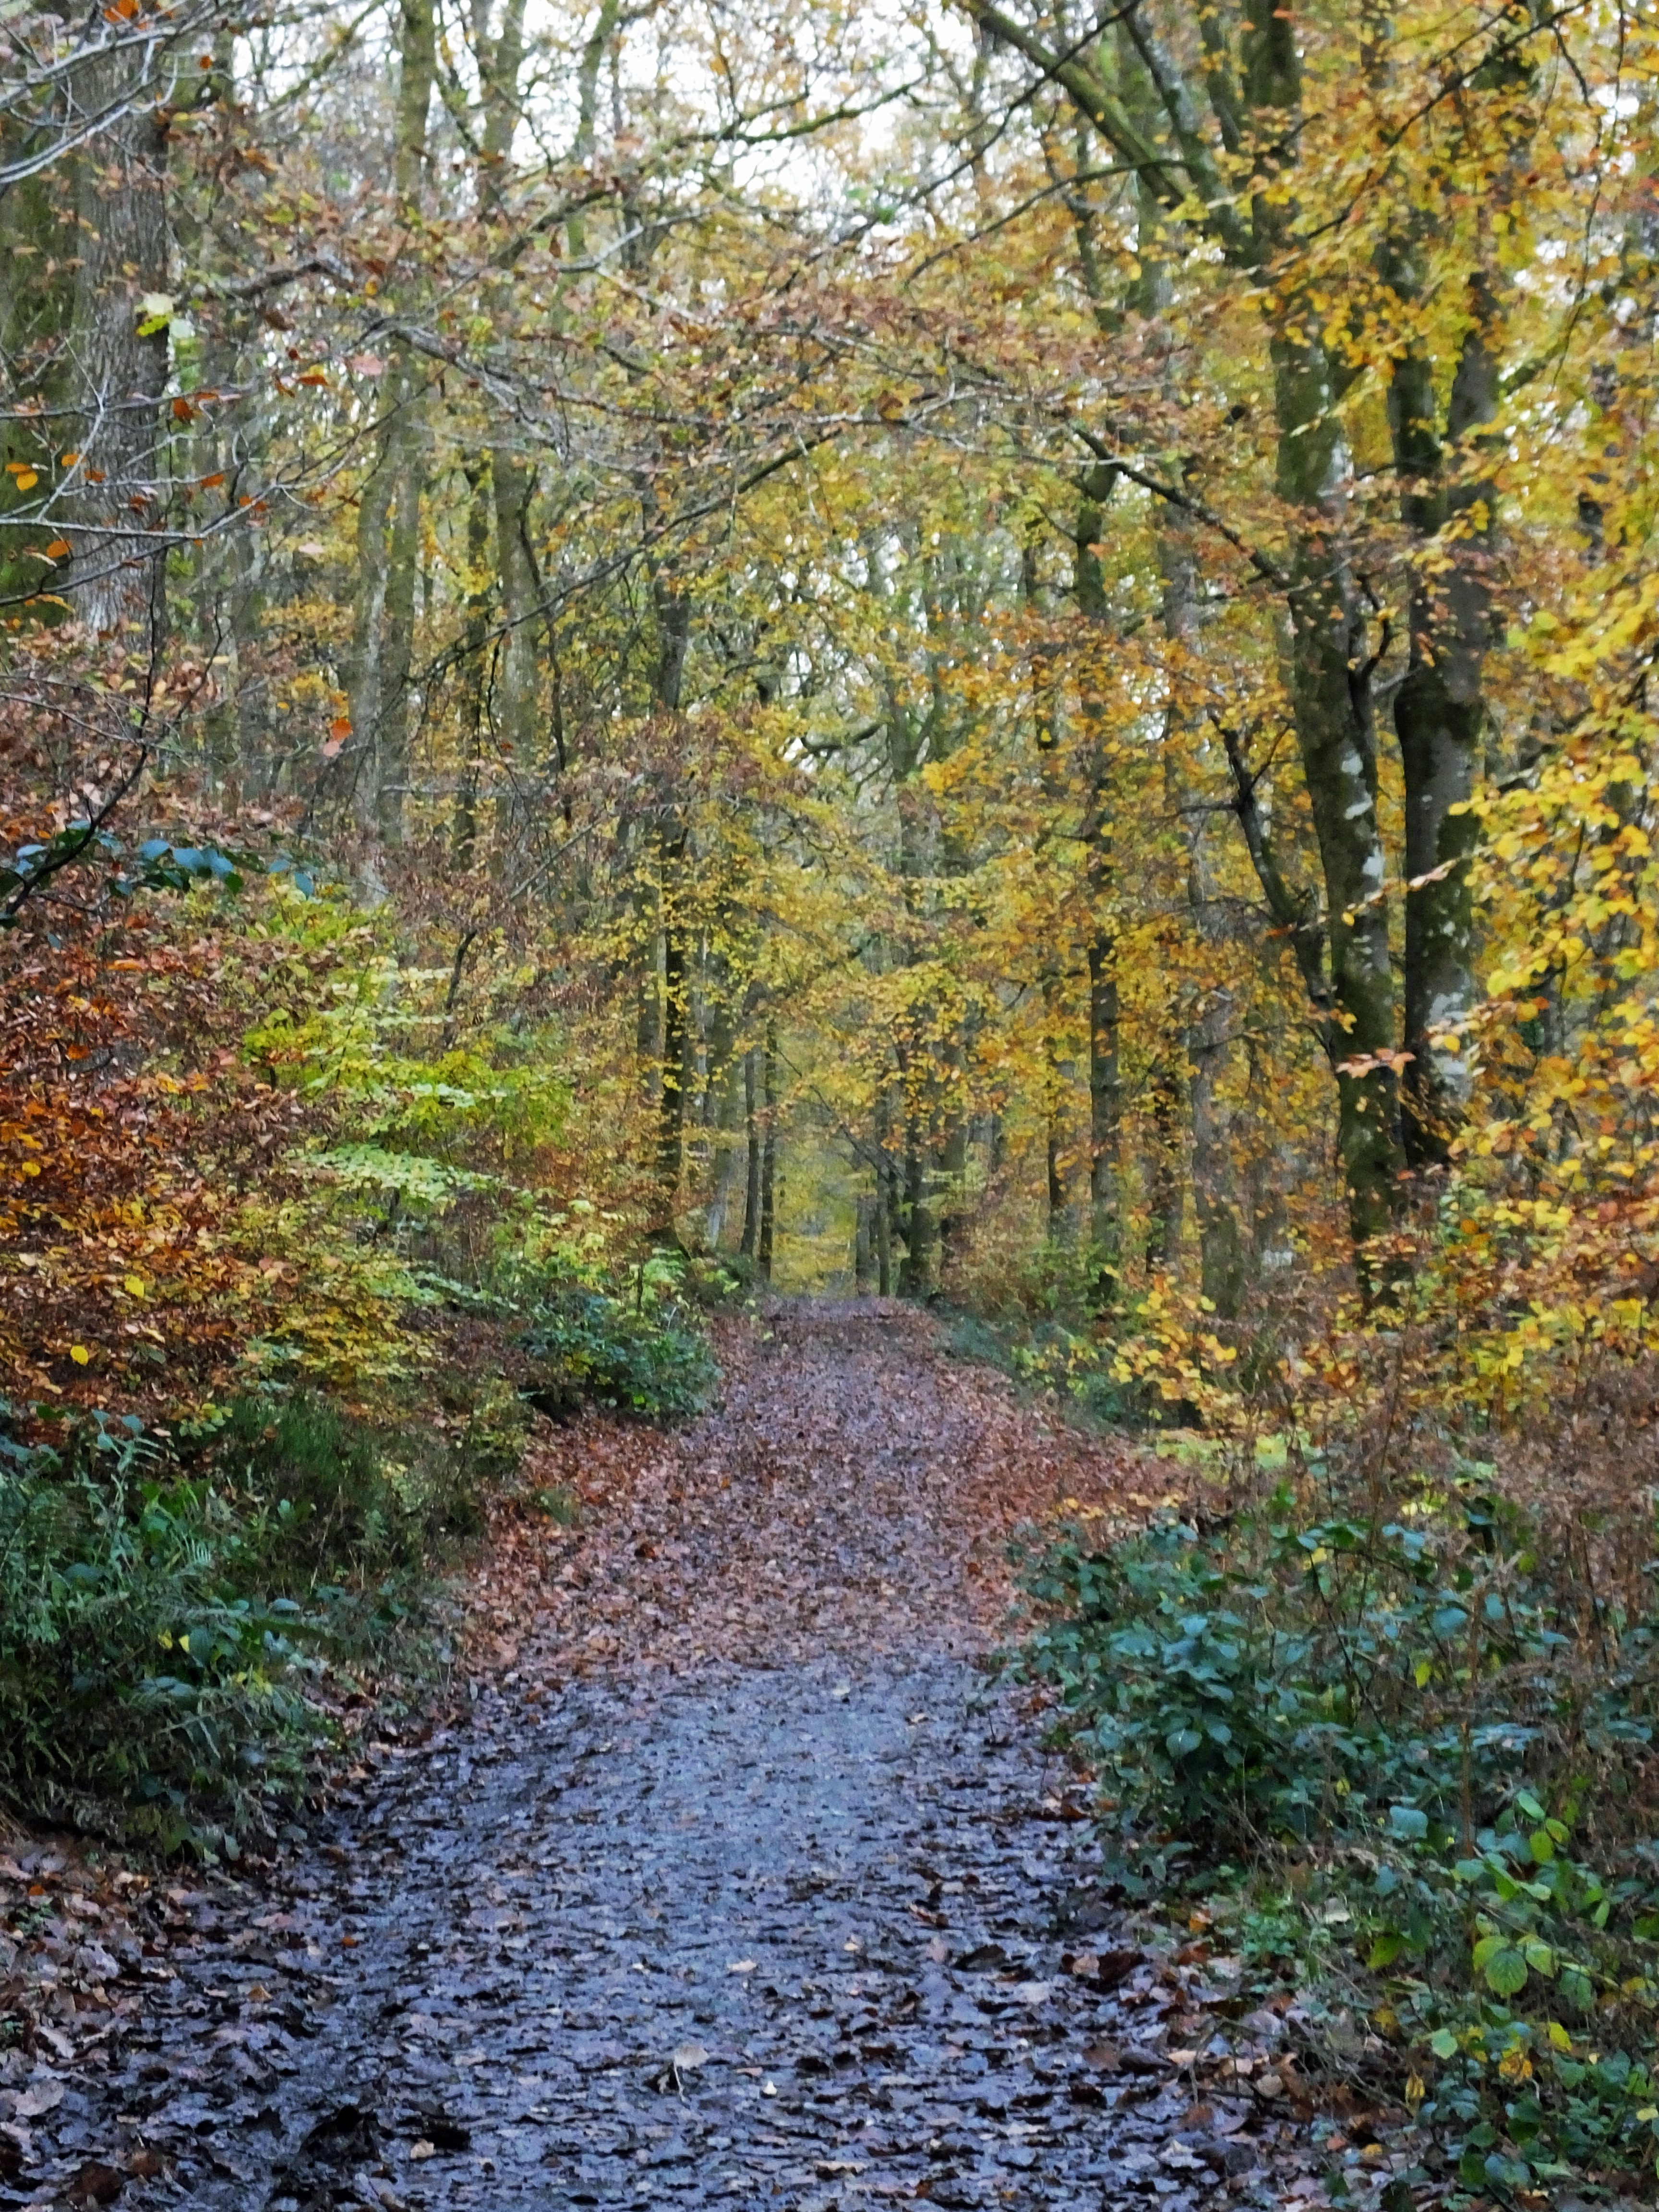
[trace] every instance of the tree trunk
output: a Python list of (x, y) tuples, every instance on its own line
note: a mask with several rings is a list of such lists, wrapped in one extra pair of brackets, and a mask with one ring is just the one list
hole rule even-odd
[[(72, 468), (68, 532), (74, 551), (68, 577), (76, 612), (88, 630), (147, 659), (158, 651), (165, 631), (165, 562), (146, 536), (160, 517), (159, 428), (169, 359), (168, 242), (165, 188), (167, 144), (164, 124), (154, 105), (136, 100), (131, 112), (75, 156), (75, 202), (79, 234), (70, 343), (75, 428), (65, 443), (79, 455)], [(76, 73), (77, 97), (89, 113), (116, 102), (129, 82), (135, 87), (145, 65), (142, 55), (119, 51), (98, 56)]]
[(762, 1048), (751, 1046), (744, 1059), (744, 1087), (747, 1150), (744, 1214), (739, 1248), (741, 1255), (750, 1260), (757, 1259), (759, 1245), (763, 1185), (764, 1143), (759, 1114), (759, 1086), (757, 1060)]
[[(1118, 892), (1109, 757), (1102, 724), (1101, 672), (1085, 662), (1080, 709), (1086, 748), (1085, 882), (1090, 923), (1088, 948), (1090, 1153), (1090, 1238), (1098, 1301), (1109, 1304), (1120, 1288), (1122, 1258), (1121, 1023), (1117, 936)], [(1079, 506), (1076, 527), (1074, 593), (1083, 618), (1103, 639), (1106, 605), (1098, 552), (1103, 516), (1099, 501), (1085, 495)]]
[(756, 1255), (760, 1273), (769, 1284), (773, 1272), (778, 1176), (776, 1109), (778, 1106), (776, 1030), (774, 1022), (768, 1020), (765, 1042), (764, 1126), (760, 1171), (760, 1219)]
[(677, 835), (659, 836), (659, 858), (663, 941), (662, 1010), (658, 1156), (659, 1177), (670, 1205), (677, 1196), (683, 1172), (688, 998), (687, 939), (678, 901), (679, 878), (688, 842), (683, 830)]
[(1061, 977), (1055, 960), (1050, 953), (1043, 958), (1041, 979), (1043, 1019), (1043, 1101), (1044, 1104), (1047, 1237), (1051, 1243), (1066, 1242), (1069, 1230), (1066, 1112), (1067, 1086), (1060, 1039)]
[(470, 494), (467, 529), (467, 603), (463, 639), (461, 723), (462, 757), (456, 789), (452, 836), (458, 867), (469, 873), (476, 865), (481, 782), (483, 771), (488, 656), (486, 649), (492, 598), (489, 568), (491, 495), (488, 463), (476, 458), (465, 469)]
[(1174, 1266), (1179, 1253), (1184, 1210), (1183, 1083), (1176, 1056), (1180, 1048), (1170, 1039), (1153, 1074), (1152, 1086), (1152, 1151), (1148, 1167), (1149, 1216), (1146, 1258), (1149, 1271), (1167, 1271)]
[[(355, 811), (363, 828), (393, 843), (401, 836), (408, 765), (408, 678), (413, 657), (413, 626), (419, 544), (418, 514), (424, 459), (419, 418), (420, 379), (415, 357), (401, 339), (393, 341), (381, 394), (383, 426), (374, 465), (360, 494), (356, 547), (358, 570), (348, 686)], [(433, 0), (401, 0), (393, 173), (393, 191), (399, 212), (418, 214), (425, 179), (428, 115), (435, 75), (435, 25)], [(388, 306), (406, 305), (407, 283), (394, 281), (388, 288)]]
[(739, 1158), (735, 1139), (738, 1115), (739, 1070), (732, 1052), (733, 1030), (732, 1009), (725, 989), (714, 992), (705, 1091), (705, 1124), (712, 1125), (713, 1154), (709, 1204), (704, 1233), (708, 1248), (716, 1252), (720, 1248), (737, 1182)]
[[(1414, 1165), (1443, 1165), (1467, 1105), (1472, 1077), (1468, 1059), (1436, 1034), (1461, 1031), (1478, 997), (1474, 972), (1474, 917), (1468, 860), (1478, 838), (1478, 822), (1468, 809), (1486, 725), (1482, 672), (1492, 619), (1486, 577), (1497, 490), (1487, 472), (1474, 470), (1469, 444), (1496, 412), (1498, 393), (1490, 296), (1477, 280), (1472, 325), (1462, 350), (1448, 410), (1447, 435), (1461, 463), (1449, 482), (1446, 453), (1436, 430), (1432, 365), (1409, 353), (1396, 366), (1389, 396), (1395, 455), (1403, 483), (1402, 515), (1418, 544), (1409, 585), (1410, 661), (1393, 707), (1405, 786), (1406, 893), (1404, 1127), (1408, 1157)], [(1449, 522), (1465, 526), (1431, 566), (1427, 557)]]
[(412, 698), (410, 688), (414, 650), (416, 606), (421, 551), (420, 516), (425, 469), (423, 407), (416, 398), (404, 413), (397, 447), (392, 523), (388, 548), (381, 648), (380, 718), (376, 732), (374, 784), (374, 825), (381, 845), (390, 848), (404, 843), (407, 799), (410, 789)]
[(877, 1166), (875, 1196), (874, 1231), (878, 1294), (884, 1298), (893, 1295), (895, 1282), (893, 1259), (892, 1229), (895, 1210), (893, 1164), (890, 1153), (891, 1113), (885, 1085), (878, 1093), (876, 1104)]

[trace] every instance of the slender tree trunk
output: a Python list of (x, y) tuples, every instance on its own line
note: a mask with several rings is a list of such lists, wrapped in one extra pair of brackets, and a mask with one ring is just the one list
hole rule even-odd
[[(1086, 757), (1085, 883), (1090, 922), (1087, 955), (1089, 997), (1090, 1233), (1098, 1298), (1109, 1304), (1120, 1288), (1122, 1260), (1121, 1021), (1117, 933), (1119, 898), (1110, 757), (1103, 721), (1103, 668), (1086, 659), (1081, 682), (1080, 711)], [(1106, 603), (1097, 547), (1104, 518), (1097, 499), (1085, 496), (1077, 515), (1074, 590), (1080, 613), (1103, 645)]]
[(734, 1140), (738, 1106), (738, 1066), (733, 1056), (733, 1026), (732, 1011), (726, 990), (717, 987), (714, 994), (704, 1098), (704, 1123), (712, 1128), (712, 1167), (709, 1204), (703, 1235), (711, 1251), (719, 1249), (738, 1176), (738, 1151)]
[[(408, 678), (413, 655), (413, 628), (419, 546), (419, 503), (425, 464), (419, 416), (420, 376), (411, 349), (399, 338), (392, 344), (380, 400), (384, 423), (375, 464), (360, 494), (356, 542), (357, 578), (348, 691), (356, 812), (362, 826), (393, 843), (402, 836), (404, 791), (408, 781)], [(436, 72), (435, 23), (433, 0), (401, 0), (393, 187), (399, 213), (417, 221), (425, 180), (428, 115)], [(390, 305), (404, 304), (409, 283), (396, 280), (388, 287)]]
[(894, 1176), (890, 1150), (891, 1119), (890, 1103), (884, 1084), (878, 1093), (876, 1106), (876, 1128), (878, 1156), (875, 1195), (874, 1231), (878, 1293), (884, 1298), (893, 1295), (895, 1279), (893, 1263), (892, 1228), (895, 1210), (893, 1189)]
[(1047, 1237), (1051, 1243), (1065, 1242), (1069, 1228), (1067, 1167), (1066, 1066), (1060, 1038), (1060, 1028), (1063, 1015), (1060, 997), (1062, 981), (1057, 962), (1051, 954), (1043, 959), (1041, 979), (1043, 1019), (1043, 1060)]
[[(78, 259), (71, 312), (69, 376), (76, 420), (66, 444), (79, 455), (71, 466), (67, 532), (74, 551), (67, 578), (76, 613), (88, 630), (144, 659), (159, 651), (166, 627), (165, 560), (147, 538), (160, 519), (165, 488), (159, 479), (161, 410), (169, 360), (168, 237), (165, 191), (167, 143), (164, 120), (150, 102), (136, 100), (132, 111), (74, 157)], [(137, 84), (145, 65), (142, 56), (119, 50), (96, 57), (76, 74), (76, 93), (88, 112), (117, 103), (125, 85)]]
[[(658, 875), (664, 955), (662, 1038), (659, 1136), (659, 1173), (666, 1193), (677, 1193), (683, 1172), (688, 1030), (688, 945), (682, 883), (690, 836), (678, 802), (664, 795), (657, 834)], [(673, 591), (660, 576), (653, 590), (657, 622), (657, 654), (653, 677), (653, 702), (660, 716), (678, 715), (690, 612), (690, 599)]]
[(470, 494), (467, 532), (468, 590), (464, 643), (461, 719), (462, 757), (456, 790), (452, 836), (458, 867), (467, 873), (476, 866), (481, 782), (483, 770), (488, 669), (487, 641), (492, 599), (489, 557), (491, 496), (487, 462), (477, 458), (465, 470)]
[(659, 1181), (670, 1202), (678, 1193), (683, 1173), (688, 1001), (687, 939), (678, 900), (679, 879), (686, 849), (686, 836), (683, 830), (677, 835), (659, 836), (659, 882), (662, 887), (662, 1014), (658, 1158)]
[(1248, 1279), (1249, 1256), (1236, 1206), (1231, 1202), (1231, 1175), (1222, 1186), (1219, 1178), (1227, 1167), (1225, 1131), (1214, 1105), (1217, 1079), (1227, 1047), (1227, 1007), (1218, 994), (1193, 1028), (1188, 1041), (1192, 1068), (1188, 1093), (1194, 1154), (1193, 1188), (1200, 1243), (1201, 1293), (1222, 1320), (1236, 1320), (1242, 1313)]
[(778, 1186), (777, 1111), (778, 1101), (776, 1031), (775, 1023), (769, 1018), (765, 1041), (764, 1125), (760, 1176), (760, 1220), (756, 1256), (760, 1272), (769, 1283), (772, 1279)]
[(1147, 1176), (1149, 1203), (1146, 1257), (1148, 1269), (1167, 1271), (1174, 1266), (1179, 1253), (1184, 1210), (1183, 1093), (1185, 1089), (1177, 1060), (1180, 1047), (1174, 1038), (1168, 1040), (1152, 1082), (1152, 1146)]
[(374, 819), (380, 842), (389, 848), (404, 842), (411, 761), (412, 672), (421, 547), (420, 516), (426, 461), (422, 405), (416, 399), (407, 410), (398, 440), (385, 598), (380, 679), (382, 687), (375, 753)]
[(759, 1085), (757, 1063), (762, 1048), (752, 1046), (744, 1057), (744, 1081), (747, 1158), (744, 1212), (739, 1249), (744, 1257), (753, 1261), (758, 1255), (763, 1188), (764, 1144), (759, 1111)]

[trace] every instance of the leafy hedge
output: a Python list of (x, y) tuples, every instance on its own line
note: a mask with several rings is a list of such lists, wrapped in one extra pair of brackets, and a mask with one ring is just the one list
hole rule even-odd
[(1654, 1623), (1603, 1612), (1590, 1638), (1562, 1608), (1525, 1518), (1492, 1497), (1482, 1469), (1468, 1468), (1388, 1516), (1300, 1516), (1288, 1488), (1207, 1529), (1171, 1519), (1115, 1542), (1076, 1527), (1027, 1565), (1039, 1620), (1023, 1661), (1059, 1692), (1068, 1738), (1100, 1778), (1103, 1824), (1128, 1894), (1204, 1893), (1230, 1941), (1276, 1960), (1285, 1978), (1368, 2017), (1389, 2081), (1443, 2148), (1462, 2187), (1504, 2195), (1594, 2172), (1610, 2181), (1654, 2170), (1659, 2141), (1659, 1886), (1652, 1754), (1659, 1664)]

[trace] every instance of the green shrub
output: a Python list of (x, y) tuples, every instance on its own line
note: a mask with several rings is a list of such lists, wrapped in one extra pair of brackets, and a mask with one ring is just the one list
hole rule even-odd
[[(1105, 1553), (1066, 1539), (1035, 1566), (1030, 1587), (1045, 1618), (1030, 1646), (1031, 1660), (1085, 1716), (1079, 1738), (1133, 1813), (1224, 1854), (1273, 1837), (1305, 1837), (1404, 1796), (1438, 1816), (1455, 1805), (1494, 1805), (1520, 1772), (1547, 1717), (1569, 1720), (1581, 1686), (1557, 1674), (1560, 1639), (1543, 1595), (1529, 1583), (1525, 1549), (1483, 1550), (1468, 1540), (1492, 1524), (1491, 1502), (1476, 1492), (1460, 1501), (1461, 1537), (1449, 1553), (1428, 1527), (1335, 1517), (1300, 1524), (1283, 1489), (1261, 1508), (1207, 1535), (1169, 1519)], [(1632, 1649), (1645, 1660), (1649, 1645), (1639, 1631)]]
[[(417, 1573), (431, 1557), (481, 1527), (473, 1458), (427, 1432), (372, 1431), (319, 1395), (296, 1393), (286, 1398), (248, 1398), (236, 1401), (206, 1443), (204, 1458), (214, 1485), (237, 1506), (234, 1559), (239, 1576), (313, 1599), (347, 1585), (362, 1593)], [(496, 1439), (486, 1427), (477, 1456), (488, 1467)]]
[(1447, 2143), (1462, 2186), (1501, 2195), (1589, 2172), (1652, 2171), (1659, 2141), (1659, 1863), (1649, 1770), (1658, 1670), (1653, 1627), (1602, 1611), (1589, 1644), (1563, 1607), (1523, 1517), (1491, 1496), (1480, 1468), (1418, 1490), (1391, 1514), (1299, 1516), (1288, 1488), (1207, 1529), (1168, 1518), (1122, 1540), (1099, 1545), (1079, 1527), (1025, 1562), (1038, 1618), (1021, 1663), (1054, 1686), (1065, 1711), (1064, 1734), (1100, 1778), (1103, 1827), (1119, 1879), (1132, 1897), (1206, 1890), (1241, 1954), (1271, 1955), (1292, 1982), (1367, 2011), (1395, 2057), (1393, 2082)]
[[(404, 1449), (316, 1398), (242, 1400), (203, 1434), (163, 1443), (131, 1418), (6, 1419), (0, 1431), (0, 1794), (27, 1814), (135, 1829), (165, 1848), (235, 1849), (237, 1836), (264, 1828), (303, 1785), (307, 1758), (329, 1734), (325, 1678), (331, 1668), (404, 1646), (421, 1614), (425, 1576), (476, 1513), (466, 1464), (435, 1444)], [(19, 1438), (45, 1425), (58, 1439), (51, 1448)]]
[(707, 1340), (678, 1303), (659, 1294), (648, 1298), (642, 1270), (635, 1297), (631, 1301), (584, 1285), (574, 1284), (548, 1291), (520, 1340), (538, 1373), (526, 1391), (532, 1402), (555, 1419), (567, 1419), (589, 1401), (663, 1422), (690, 1419), (706, 1406), (718, 1379), (718, 1370)]
[(228, 1515), (205, 1486), (158, 1482), (161, 1453), (133, 1425), (93, 1424), (90, 1444), (72, 1437), (66, 1451), (9, 1446), (0, 1470), (0, 1791), (25, 1811), (94, 1823), (123, 1804), (133, 1825), (167, 1848), (246, 1827), (264, 1799), (295, 1786), (299, 1754), (315, 1724), (303, 1694), (300, 1644), (309, 1624), (292, 1600), (264, 1601), (236, 1588), (227, 1562)]

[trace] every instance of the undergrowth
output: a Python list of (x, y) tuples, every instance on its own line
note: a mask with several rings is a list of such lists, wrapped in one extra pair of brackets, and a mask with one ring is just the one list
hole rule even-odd
[(691, 1418), (707, 1404), (719, 1373), (708, 1342), (688, 1302), (685, 1268), (677, 1255), (658, 1253), (636, 1264), (631, 1284), (606, 1287), (592, 1277), (552, 1275), (538, 1285), (520, 1340), (534, 1371), (525, 1394), (532, 1404), (555, 1419), (567, 1418), (586, 1401), (665, 1423)]
[(1659, 1618), (1638, 1577), (1634, 1598), (1596, 1583), (1591, 1557), (1498, 1491), (1492, 1466), (1464, 1462), (1378, 1494), (1296, 1454), (1297, 1480), (1202, 1516), (1123, 1533), (1079, 1523), (1025, 1563), (1038, 1620), (1022, 1662), (1058, 1692), (1068, 1742), (1097, 1776), (1107, 1860), (1125, 1895), (1209, 1920), (1216, 1943), (1282, 1978), (1327, 2026), (1322, 2060), (1403, 2104), (1422, 2134), (1425, 2182), (1473, 2200), (1541, 2203), (1569, 2181), (1651, 2189), (1659, 2142), (1659, 1850), (1656, 1839), (1654, 1727), (1659, 1700)]
[[(338, 1730), (341, 1704), (364, 1687), (418, 1686), (442, 1657), (446, 1577), (483, 1525), (485, 1494), (514, 1480), (532, 1407), (564, 1416), (593, 1402), (662, 1421), (687, 1416), (705, 1401), (717, 1370), (666, 1263), (643, 1262), (626, 1291), (544, 1273), (518, 1285), (524, 1304), (491, 1291), (473, 1298), (519, 1330), (521, 1373), (421, 1378), (370, 1419), (314, 1389), (248, 1392), (193, 1423), (148, 1429), (137, 1416), (0, 1403), (0, 1800), (32, 1818), (125, 1833), (162, 1850), (233, 1856), (287, 1822)], [(569, 1518), (568, 1499), (537, 1500), (556, 1518)]]
[(331, 1739), (337, 1702), (363, 1668), (419, 1663), (418, 1637), (432, 1622), (430, 1580), (479, 1522), (475, 1468), (465, 1455), (430, 1435), (374, 1430), (317, 1396), (241, 1400), (185, 1437), (148, 1433), (136, 1418), (6, 1413), (8, 1433), (0, 1446), (0, 1795), (29, 1815), (135, 1834), (161, 1848), (236, 1853), (249, 1834), (269, 1833), (305, 1790), (309, 1759)]

